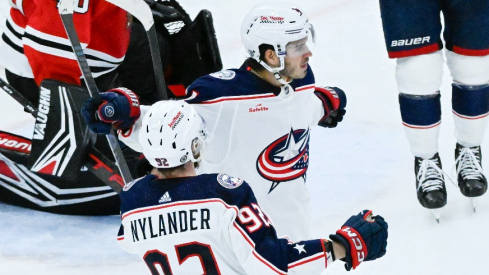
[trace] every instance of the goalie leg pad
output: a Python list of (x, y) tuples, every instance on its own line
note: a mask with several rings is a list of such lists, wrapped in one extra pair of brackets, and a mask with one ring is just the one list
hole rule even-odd
[(32, 143), (32, 150), (30, 156), (30, 168), (33, 172), (37, 172), (64, 178), (70, 180), (76, 180), (83, 163), (86, 156), (86, 149), (90, 143), (94, 141), (95, 136), (88, 128), (80, 114), (81, 107), (86, 98), (88, 98), (88, 92), (83, 88), (53, 80), (44, 80), (41, 84), (39, 98), (39, 104), (33, 136)]

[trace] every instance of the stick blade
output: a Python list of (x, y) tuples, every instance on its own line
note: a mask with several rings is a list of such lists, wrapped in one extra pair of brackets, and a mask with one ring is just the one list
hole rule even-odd
[(58, 11), (60, 15), (69, 14), (73, 14), (75, 5), (74, 0), (60, 0), (58, 4)]

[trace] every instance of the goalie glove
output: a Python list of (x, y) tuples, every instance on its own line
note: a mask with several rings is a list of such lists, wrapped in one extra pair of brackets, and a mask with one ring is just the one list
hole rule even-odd
[(340, 260), (345, 261), (345, 268), (349, 271), (356, 268), (361, 262), (366, 261), (374, 260), (385, 255), (386, 251), (388, 232), (388, 225), (381, 216), (372, 217), (372, 211), (364, 210), (358, 214), (349, 218), (342, 227), (341, 229), (334, 234), (329, 236), (331, 240), (341, 243), (346, 249), (346, 257)]
[(168, 5), (165, 5), (164, 2), (160, 2), (153, 0), (144, 0), (150, 7), (153, 15), (153, 19), (154, 19), (156, 23), (169, 23), (179, 21), (183, 21), (186, 25), (191, 23), (191, 20), (182, 14), (180, 11), (173, 7)]
[(86, 100), (82, 108), (82, 115), (92, 131), (98, 134), (108, 134), (112, 126), (118, 130), (127, 130), (133, 125), (140, 116), (139, 99), (131, 90), (124, 88), (115, 88), (104, 93), (100, 93), (98, 97), (92, 97)]
[(324, 109), (324, 116), (319, 121), (318, 125), (324, 127), (332, 128), (337, 126), (338, 122), (341, 122), (346, 112), (345, 108), (347, 102), (346, 95), (342, 89), (335, 87), (322, 87), (318, 86), (320, 87), (316, 87), (314, 92), (317, 97), (322, 101)]

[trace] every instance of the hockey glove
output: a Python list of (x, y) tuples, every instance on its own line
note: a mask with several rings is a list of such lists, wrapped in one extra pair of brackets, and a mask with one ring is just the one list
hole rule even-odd
[(318, 125), (324, 127), (332, 128), (337, 126), (338, 122), (341, 122), (346, 112), (345, 108), (347, 102), (346, 95), (342, 89), (335, 87), (316, 87), (314, 92), (317, 97), (322, 101), (325, 113), (323, 117), (319, 122)]
[(132, 126), (139, 117), (140, 115), (139, 101), (137, 96), (130, 90), (125, 88), (115, 88), (104, 93), (100, 93), (99, 97), (93, 97), (86, 100), (82, 108), (82, 115), (92, 131), (99, 134), (108, 134), (112, 126), (118, 130), (126, 130)]
[(334, 241), (341, 243), (346, 249), (346, 257), (340, 260), (345, 261), (345, 268), (349, 271), (356, 268), (361, 262), (366, 261), (374, 260), (383, 256), (386, 252), (388, 232), (388, 225), (381, 216), (372, 217), (372, 210), (364, 210), (357, 215), (350, 217), (336, 234), (328, 236)]

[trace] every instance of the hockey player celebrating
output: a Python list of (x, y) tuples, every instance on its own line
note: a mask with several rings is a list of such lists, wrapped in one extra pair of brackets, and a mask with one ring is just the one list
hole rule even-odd
[[(196, 175), (195, 167), (208, 151), (203, 149), (207, 133), (205, 123), (192, 106), (184, 101), (162, 101), (153, 105), (143, 118), (139, 138), (145, 156), (154, 168), (151, 173), (128, 184), (120, 194), (122, 223), (118, 238), (119, 244), (127, 251), (141, 256), (153, 274), (160, 274), (155, 267), (159, 265), (165, 274), (295, 274), (319, 274), (336, 259), (344, 260), (347, 270), (354, 269), (362, 262), (381, 258), (386, 252), (388, 225), (381, 216), (372, 217), (372, 211), (366, 210), (349, 218), (339, 231), (330, 236), (331, 240), (321, 239), (293, 242), (283, 238), (278, 238), (272, 220), (260, 206), (247, 182), (227, 174), (208, 174)], [(190, 260), (196, 256), (200, 260)], [(239, 160), (234, 163), (239, 166)]]
[(487, 191), (487, 181), (481, 166), (481, 146), (487, 125), (489, 106), (489, 0), (476, 1), (430, 0), (404, 0), (398, 1), (380, 0), (380, 5), (386, 44), (390, 58), (397, 58), (396, 78), (398, 86), (401, 115), (405, 131), (415, 158), (415, 169), (417, 196), (422, 206), (431, 209), (441, 208), (447, 204), (447, 193), (444, 180), (449, 176), (442, 171), (441, 159), (438, 153), (438, 140), (441, 120), (440, 87), (442, 79), (444, 62), (442, 50), (440, 11), (443, 11), (444, 18), (447, 64), (453, 78), (452, 91), (452, 108), (457, 142), (455, 148), (455, 162), (459, 188), (463, 195), (469, 197), (479, 197)]
[[(316, 87), (314, 79), (314, 75), (308, 63), (312, 54), (309, 47), (314, 40), (313, 28), (304, 11), (294, 5), (281, 2), (272, 2), (256, 5), (244, 18), (241, 31), (242, 40), (249, 57), (239, 69), (224, 70), (197, 79), (187, 89), (188, 95), (187, 102), (193, 105), (199, 114), (204, 118), (209, 130), (209, 135), (206, 141), (206, 153), (200, 165), (199, 173), (222, 172), (237, 176), (249, 181), (258, 200), (274, 220), (278, 235), (287, 235), (294, 239), (307, 238), (309, 230), (310, 198), (305, 182), (309, 159), (309, 141), (312, 129), (317, 125), (324, 127), (335, 127), (342, 119), (345, 113), (346, 95), (340, 88)], [(85, 117), (91, 126), (101, 123), (96, 117), (106, 117), (105, 122), (117, 121), (123, 117), (109, 119), (99, 112), (105, 108), (88, 102), (85, 106)], [(121, 99), (116, 105), (130, 104), (123, 96), (117, 95), (116, 99)], [(140, 121), (126, 134), (135, 133), (140, 126)], [(123, 142), (131, 143), (131, 136)], [(142, 114), (146, 111), (142, 105)]]

